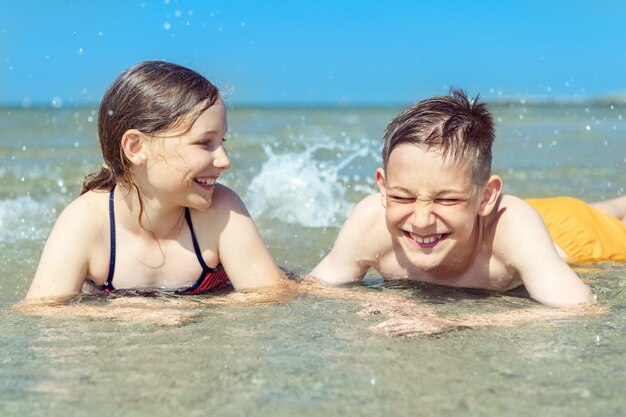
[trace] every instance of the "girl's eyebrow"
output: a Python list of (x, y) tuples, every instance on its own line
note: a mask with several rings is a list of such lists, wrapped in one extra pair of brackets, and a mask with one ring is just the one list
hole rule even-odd
[[(194, 136), (195, 139), (203, 139), (210, 136), (217, 136), (221, 133), (219, 131), (213, 130), (208, 130), (203, 132), (202, 132), (195, 135)], [(224, 131), (224, 136), (226, 135), (227, 131), (228, 130)]]

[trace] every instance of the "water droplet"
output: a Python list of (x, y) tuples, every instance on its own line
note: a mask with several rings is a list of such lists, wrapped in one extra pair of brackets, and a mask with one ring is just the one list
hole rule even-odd
[(591, 130), (591, 126), (589, 125), (587, 125), (586, 128), (587, 131), (590, 131)]
[(58, 108), (62, 107), (63, 102), (61, 98), (59, 97), (54, 97), (51, 102), (52, 107), (54, 108)]
[(169, 22), (165, 22), (163, 25), (163, 28), (166, 30), (170, 30), (171, 28), (171, 24)]
[(176, 17), (180, 17), (182, 14), (183, 13), (179, 10), (176, 10), (174, 14)]
[(83, 48), (79, 48), (78, 53), (78, 55), (83, 55)]

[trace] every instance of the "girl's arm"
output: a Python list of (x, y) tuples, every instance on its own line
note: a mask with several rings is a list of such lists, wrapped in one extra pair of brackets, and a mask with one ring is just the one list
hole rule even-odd
[(285, 276), (276, 265), (264, 244), (255, 225), (244, 204), (238, 196), (231, 190), (221, 186), (219, 206), (220, 217), (225, 214), (223, 229), (220, 234), (219, 245), (219, 254), (220, 260), (231, 282), (236, 290), (251, 289), (278, 285)]
[(45, 245), (32, 283), (26, 295), (26, 299), (46, 298), (71, 296), (80, 292), (88, 271), (89, 252), (93, 246), (98, 226), (92, 221), (95, 209), (82, 197), (73, 202), (61, 213), (52, 230)]

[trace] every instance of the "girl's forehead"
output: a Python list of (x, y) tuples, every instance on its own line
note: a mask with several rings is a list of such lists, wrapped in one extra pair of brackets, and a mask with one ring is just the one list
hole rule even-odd
[(207, 129), (217, 131), (227, 130), (227, 113), (224, 104), (220, 98), (218, 101), (203, 111), (192, 124), (190, 131), (195, 132), (206, 131)]

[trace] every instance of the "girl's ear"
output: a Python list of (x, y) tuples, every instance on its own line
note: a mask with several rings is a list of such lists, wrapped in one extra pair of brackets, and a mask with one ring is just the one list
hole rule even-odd
[(493, 210), (497, 204), (499, 198), (502, 192), (503, 186), (502, 179), (498, 176), (494, 175), (489, 178), (483, 192), (482, 200), (480, 204), (478, 214), (483, 217), (489, 215)]
[(139, 166), (145, 164), (146, 160), (145, 150), (144, 150), (146, 138), (144, 134), (135, 129), (130, 129), (125, 132), (121, 140), (121, 147), (127, 159), (133, 164)]

